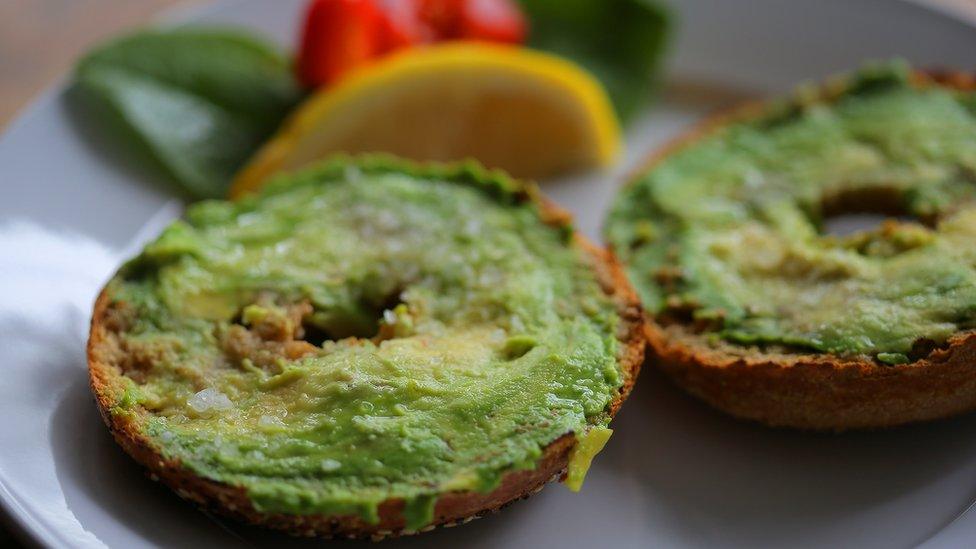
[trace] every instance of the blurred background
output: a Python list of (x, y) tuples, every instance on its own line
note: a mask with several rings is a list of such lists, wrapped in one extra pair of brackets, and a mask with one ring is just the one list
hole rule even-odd
[[(101, 40), (128, 28), (150, 21), (154, 15), (165, 8), (203, 3), (196, 0), (49, 0), (3, 0), (0, 4), (0, 103), (0, 129), (6, 126), (37, 92), (64, 76), (79, 55)], [(976, 20), (976, 0), (915, 0), (935, 4)]]

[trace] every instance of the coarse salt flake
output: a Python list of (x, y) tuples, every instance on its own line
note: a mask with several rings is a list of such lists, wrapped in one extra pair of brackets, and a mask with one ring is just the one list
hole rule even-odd
[(269, 427), (282, 426), (283, 424), (281, 419), (277, 417), (268, 415), (261, 415), (258, 421), (258, 425), (262, 427)]
[(195, 411), (199, 413), (203, 413), (212, 410), (220, 411), (230, 409), (234, 405), (227, 396), (213, 388), (208, 388), (200, 391), (195, 394), (187, 400), (187, 405)]

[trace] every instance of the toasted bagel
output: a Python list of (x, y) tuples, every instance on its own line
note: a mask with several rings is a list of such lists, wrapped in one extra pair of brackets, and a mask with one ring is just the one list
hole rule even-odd
[[(838, 77), (818, 88), (806, 87), (788, 100), (749, 103), (712, 116), (651, 155), (624, 187), (607, 224), (608, 240), (642, 296), (649, 321), (646, 327), (649, 361), (665, 372), (677, 385), (724, 413), (773, 426), (832, 431), (888, 427), (946, 417), (976, 409), (976, 332), (972, 330), (973, 314), (952, 312), (953, 330), (939, 339), (920, 332), (912, 342), (904, 339), (888, 348), (870, 341), (858, 346), (826, 341), (816, 325), (804, 332), (799, 321), (782, 321), (779, 310), (755, 314), (746, 307), (738, 317), (717, 306), (706, 312), (707, 303), (697, 303), (686, 279), (688, 266), (665, 259), (648, 272), (648, 264), (635, 265), (636, 250), (645, 245), (635, 237), (634, 222), (626, 210), (639, 211), (649, 190), (648, 177), (698, 147), (717, 142), (741, 126), (771, 132), (789, 125), (790, 116), (831, 116), (830, 109), (856, 86), (885, 86), (888, 69), (901, 74), (902, 67), (869, 69), (860, 77)], [(906, 212), (884, 184), (864, 189), (830, 188), (813, 208), (813, 217), (830, 215), (831, 211), (866, 211), (890, 214), (913, 214), (919, 220), (907, 228), (937, 240), (941, 222), (973, 204), (968, 188), (959, 182), (960, 197), (933, 213)], [(966, 94), (976, 89), (974, 77), (966, 74), (905, 71), (901, 77), (907, 89)], [(757, 282), (754, 303), (759, 310), (775, 302), (772, 287), (792, 266), (787, 262), (757, 267), (769, 269), (767, 286)], [(762, 313), (779, 322), (771, 333), (758, 330), (736, 332), (736, 323)], [(826, 249), (841, 242), (853, 249), (860, 243), (821, 233), (808, 237)], [(783, 175), (778, 190), (766, 190), (762, 183), (743, 197), (743, 205), (762, 193), (781, 192), (787, 184), (800, 185)], [(768, 248), (755, 245), (739, 248), (737, 257), (754, 258)], [(901, 254), (904, 250), (863, 246), (856, 253)], [(885, 230), (902, 228), (895, 222), (882, 226), (877, 241), (887, 245)], [(841, 271), (825, 276), (824, 287), (847, 278)], [(750, 141), (748, 145), (727, 145), (731, 148), (754, 145), (763, 155), (776, 148)], [(655, 224), (662, 214), (644, 213), (642, 218)], [(951, 316), (938, 306), (933, 307), (933, 316)], [(855, 293), (848, 306), (856, 309), (861, 294)], [(732, 268), (738, 281), (749, 277)], [(815, 299), (809, 307), (821, 307)]]
[[(643, 361), (644, 343), (641, 312), (635, 295), (614, 257), (571, 231), (566, 214), (539, 196), (534, 188), (468, 165), (422, 167), (386, 159), (371, 158), (354, 160), (345, 159), (304, 172), (298, 185), (327, 185), (332, 180), (392, 173), (476, 187), (509, 203), (533, 208), (539, 222), (564, 235), (566, 245), (576, 250), (615, 317), (615, 332), (607, 335), (616, 341), (613, 361), (619, 376), (603, 410), (586, 419), (585, 424), (547, 439), (531, 462), (501, 465), (498, 478), (484, 489), (446, 487), (435, 490), (430, 516), (418, 525), (406, 497), (394, 495), (376, 503), (371, 513), (282, 510), (276, 500), (257, 499), (247, 485), (202, 473), (199, 465), (187, 463), (195, 457), (168, 446), (159, 432), (147, 426), (162, 414), (160, 404), (149, 397), (134, 396), (153, 374), (145, 372), (169, 359), (139, 351), (126, 337), (135, 320), (118, 286), (126, 276), (142, 277), (147, 269), (155, 274), (157, 266), (131, 262), (101, 293), (95, 305), (88, 345), (88, 359), (91, 387), (106, 424), (121, 447), (147, 469), (149, 476), (169, 486), (181, 497), (205, 509), (249, 523), (304, 536), (381, 539), (466, 522), (537, 492), (549, 481), (564, 478), (579, 437), (594, 426), (605, 425), (629, 394)], [(338, 340), (333, 349), (375, 345), (360, 335)], [(221, 323), (246, 323), (249, 311), (214, 322), (215, 334)], [(196, 374), (188, 364), (176, 364), (177, 383)], [(174, 415), (194, 413), (180, 399), (164, 413)], [(273, 183), (271, 195), (287, 194), (290, 182)], [(290, 349), (304, 343), (291, 338), (273, 349)], [(329, 475), (313, 482), (312, 489), (328, 488)], [(317, 356), (318, 350), (300, 346), (300, 357)], [(265, 367), (256, 359), (244, 366), (249, 369)], [(252, 325), (252, 330), (266, 334), (274, 329)], [(204, 437), (211, 437), (208, 424), (200, 424)], [(259, 202), (266, 199), (259, 197), (246, 200)], [(257, 373), (258, 379), (268, 379), (265, 374)], [(236, 205), (219, 206), (232, 210)]]

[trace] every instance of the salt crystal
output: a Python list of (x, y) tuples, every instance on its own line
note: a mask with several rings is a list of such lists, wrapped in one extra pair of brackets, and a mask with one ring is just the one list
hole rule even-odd
[(187, 400), (187, 405), (191, 407), (195, 412), (202, 413), (211, 410), (226, 410), (234, 406), (227, 396), (213, 388), (207, 388), (195, 394)]
[(284, 424), (280, 418), (268, 415), (261, 415), (258, 421), (258, 425), (264, 427), (282, 426)]

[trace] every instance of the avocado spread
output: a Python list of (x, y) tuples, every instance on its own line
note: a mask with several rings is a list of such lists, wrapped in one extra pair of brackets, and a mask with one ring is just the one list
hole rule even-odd
[(378, 503), (391, 498), (403, 499), (409, 530), (430, 522), (437, 495), (447, 491), (491, 491), (506, 472), (534, 467), (546, 446), (568, 432), (580, 437), (607, 424), (607, 408), (624, 381), (617, 359), (617, 310), (596, 279), (590, 256), (574, 243), (568, 226), (542, 222), (539, 207), (519, 184), (471, 165), (420, 167), (377, 158), (334, 161), (275, 181), (260, 194), (235, 202), (199, 202), (123, 268), (108, 286), (111, 319), (125, 357), (113, 413), (131, 417), (161, 453), (206, 478), (243, 487), (258, 511), (303, 514), (354, 515), (376, 522)]
[[(768, 105), (762, 113), (724, 125), (666, 157), (621, 192), (606, 225), (606, 236), (625, 264), (647, 310), (658, 316), (700, 327), (710, 339), (738, 344), (771, 345), (843, 355), (870, 355), (882, 363), (907, 363), (917, 352), (945, 342), (952, 334), (976, 327), (976, 92), (951, 90), (914, 74), (904, 65), (894, 63), (869, 67), (819, 89), (802, 87), (793, 98)], [(827, 234), (823, 222), (833, 214), (879, 212), (891, 217), (877, 228), (842, 236)]]

